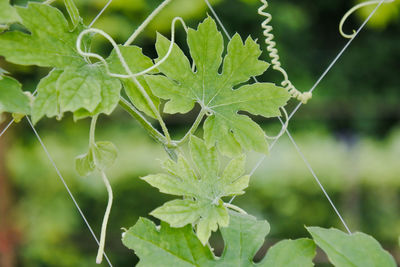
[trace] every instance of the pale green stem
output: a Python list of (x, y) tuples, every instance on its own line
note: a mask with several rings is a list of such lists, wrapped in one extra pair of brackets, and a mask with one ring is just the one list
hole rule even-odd
[(126, 111), (141, 124), (144, 129), (149, 133), (151, 137), (161, 144), (166, 145), (167, 141), (165, 137), (159, 131), (153, 127), (149, 121), (126, 99), (121, 97), (119, 103), (120, 106)]
[(186, 142), (189, 137), (193, 134), (194, 134), (197, 129), (203, 118), (206, 113), (206, 110), (202, 109), (198, 115), (195, 121), (192, 126), (183, 138), (179, 141), (177, 143), (178, 146)]
[(98, 117), (98, 115), (96, 115), (92, 117), (92, 119), (90, 127), (89, 141), (89, 145), (91, 146), (95, 145), (95, 130)]
[(145, 28), (154, 18), (156, 16), (157, 16), (160, 11), (172, 1), (173, 0), (165, 0), (164, 2), (157, 7), (135, 31), (128, 39), (125, 43), (124, 46), (127, 46), (131, 44), (136, 38)]
[(163, 145), (164, 145), (166, 151), (170, 158), (175, 161), (177, 160), (177, 156), (174, 150), (176, 147), (175, 141), (168, 145), (168, 142), (164, 135), (163, 135), (153, 127), (149, 121), (128, 101), (122, 97), (121, 96), (119, 103), (119, 105), (141, 124), (142, 126), (149, 134), (153, 139)]
[(44, 1), (43, 4), (51, 5), (52, 3), (56, 1), (57, 0), (46, 0), (48, 1)]
[(231, 209), (236, 211), (242, 214), (247, 214), (247, 212), (239, 207), (235, 205), (228, 203), (224, 203), (224, 206)]
[(107, 224), (108, 222), (111, 209), (113, 200), (113, 194), (111, 186), (104, 171), (101, 172), (101, 173), (103, 180), (108, 192), (108, 202), (105, 214), (103, 219), (102, 226), (101, 230), (100, 243), (97, 256), (96, 259), (96, 263), (99, 264), (102, 262), (104, 251), (106, 235)]
[[(158, 120), (163, 131), (166, 139), (167, 141), (167, 145), (171, 145), (172, 143), (172, 141), (169, 133), (164, 121), (163, 120), (158, 110), (155, 106), (149, 95), (147, 93), (143, 87), (138, 81), (136, 78), (132, 78), (132, 80), (138, 87), (144, 97), (149, 105), (151, 109), (154, 113), (157, 119)], [(129, 71), (128, 75), (129, 74), (131, 75), (132, 74), (130, 70)]]

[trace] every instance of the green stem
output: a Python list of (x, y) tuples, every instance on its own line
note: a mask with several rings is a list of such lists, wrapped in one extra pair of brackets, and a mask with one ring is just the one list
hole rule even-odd
[(89, 143), (90, 146), (94, 146), (95, 144), (95, 130), (98, 117), (98, 115), (96, 115), (92, 117), (91, 125), (90, 126)]
[(242, 214), (247, 214), (247, 212), (239, 207), (235, 205), (227, 203), (224, 203), (224, 206), (231, 209), (236, 211)]
[(192, 126), (183, 138), (179, 141), (177, 143), (178, 146), (186, 142), (189, 137), (196, 131), (203, 118), (206, 113), (206, 112), (203, 108), (198, 115), (195, 121)]
[(129, 101), (122, 97), (121, 96), (119, 103), (120, 106), (126, 111), (141, 124), (144, 129), (149, 133), (151, 137), (161, 144), (166, 145), (167, 141), (165, 137), (151, 125), (151, 124), (134, 106), (129, 103)]
[(44, 1), (43, 4), (51, 5), (52, 3), (56, 1), (57, 0), (46, 0), (48, 1)]
[[(158, 110), (155, 106), (152, 100), (143, 87), (136, 78), (132, 78), (132, 80), (138, 87), (141, 92), (141, 93), (150, 107), (156, 118), (158, 120), (163, 131), (166, 139), (167, 140), (167, 144), (169, 147), (172, 143), (172, 141), (168, 130)], [(129, 70), (128, 74), (131, 75), (133, 74)]]
[(99, 264), (102, 262), (104, 251), (106, 235), (107, 224), (108, 222), (111, 209), (113, 200), (113, 194), (111, 186), (104, 171), (101, 171), (101, 173), (103, 180), (108, 192), (108, 202), (106, 210), (104, 216), (102, 224), (101, 232), (100, 241), (98, 252), (96, 259), (96, 263)]

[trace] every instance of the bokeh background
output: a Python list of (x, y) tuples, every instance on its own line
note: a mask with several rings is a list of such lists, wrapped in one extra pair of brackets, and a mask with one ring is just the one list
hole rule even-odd
[[(296, 113), (288, 128), (353, 231), (362, 231), (373, 236), (400, 261), (398, 240), (400, 233), (400, 72), (400, 1), (382, 6), (315, 91), (313, 99)], [(0, 138), (0, 265), (5, 267), (16, 266), (93, 266), (97, 247), (63, 186), (27, 123), (25, 119)], [(304, 226), (343, 227), (288, 138), (283, 136), (253, 177), (246, 195), (236, 198), (235, 203), (260, 219), (268, 219), (272, 228), (258, 259), (270, 245), (282, 239), (308, 236)], [(169, 198), (137, 178), (160, 170), (159, 160), (166, 158), (166, 154), (127, 113), (118, 108), (111, 117), (100, 117), (97, 140), (111, 140), (119, 149), (119, 158), (114, 168), (109, 171), (115, 198), (109, 224), (106, 251), (115, 266), (131, 266), (138, 260), (134, 254), (122, 245), (120, 228), (133, 226), (140, 215), (144, 216)], [(343, 14), (357, 2), (351, 1), (271, 0), (268, 10), (273, 16), (272, 23), (282, 62), (294, 84), (301, 90), (309, 90), (319, 76), (347, 41), (338, 34), (338, 24)], [(46, 118), (36, 125), (39, 132), (93, 228), (99, 234), (107, 197), (105, 188), (97, 175), (84, 178), (78, 176), (74, 169), (74, 157), (87, 150), (89, 120), (74, 122), (69, 114), (61, 122)], [(122, 43), (161, 1), (157, 0), (115, 0), (94, 26), (104, 30)], [(157, 30), (169, 37), (170, 21), (175, 16), (182, 16), (192, 28), (210, 12), (202, 0), (174, 0), (149, 26), (136, 42), (148, 56), (155, 57), (154, 43)], [(230, 33), (238, 32), (244, 36), (250, 35), (262, 41), (261, 18), (256, 14), (260, 3), (256, 0), (211, 0)], [(24, 84), (24, 90), (33, 91), (37, 82), (50, 70), (36, 67), (22, 67), (7, 63), (0, 56), (0, 66), (9, 71)], [(195, 113), (184, 116), (166, 116), (167, 124), (177, 138), (183, 135), (193, 121)], [(105, 4), (105, 0), (77, 0), (82, 15), (88, 24)], [(359, 26), (372, 9), (364, 8), (349, 19), (345, 26), (346, 33)], [(280, 130), (276, 119), (264, 120), (256, 118), (271, 136)], [(104, 55), (110, 52), (110, 46), (99, 37), (94, 44), (93, 50)], [(260, 80), (279, 82), (281, 77), (271, 69)], [(260, 155), (249, 154), (248, 170), (254, 166)], [(317, 266), (330, 266), (322, 253), (316, 259)], [(178, 41), (185, 50), (185, 33), (178, 29)], [(217, 252), (222, 250), (223, 245), (217, 234), (213, 241)], [(3, 115), (1, 129), (11, 119)], [(287, 109), (292, 110), (296, 102), (292, 101)], [(20, 0), (13, 4), (24, 5), (25, 1)], [(62, 0), (55, 3), (62, 9)], [(269, 61), (267, 54), (261, 56)]]

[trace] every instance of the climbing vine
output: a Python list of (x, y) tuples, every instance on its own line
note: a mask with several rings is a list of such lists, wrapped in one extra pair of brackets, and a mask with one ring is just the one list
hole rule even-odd
[[(33, 94), (22, 91), (22, 85), (5, 70), (0, 71), (0, 112), (12, 113), (16, 121), (27, 115), (34, 125), (44, 117), (62, 119), (65, 113), (71, 112), (75, 120), (91, 118), (87, 153), (76, 157), (76, 170), (81, 177), (96, 172), (103, 181), (108, 193), (109, 199), (104, 217), (96, 262), (101, 264), (106, 244), (107, 223), (113, 201), (113, 195), (107, 171), (117, 158), (117, 148), (110, 141), (96, 141), (95, 132), (97, 120), (112, 113), (118, 105), (131, 114), (154, 140), (164, 147), (170, 158), (162, 164), (164, 172), (145, 176), (142, 180), (159, 189), (161, 193), (178, 196), (149, 214), (162, 222), (159, 226), (147, 218), (140, 218), (136, 224), (122, 233), (122, 242), (140, 257), (140, 266), (313, 266), (316, 244), (324, 251), (335, 266), (396, 266), (393, 257), (383, 249), (375, 239), (363, 233), (347, 234), (335, 229), (307, 227), (312, 239), (284, 240), (274, 245), (259, 263), (253, 263), (253, 257), (262, 245), (270, 227), (267, 221), (257, 219), (229, 201), (232, 197), (244, 194), (251, 178), (246, 172), (246, 151), (254, 151), (264, 154), (269, 152), (268, 136), (249, 115), (259, 115), (265, 118), (286, 116), (281, 135), (285, 131), (288, 121), (285, 105), (292, 98), (307, 104), (311, 97), (309, 92), (302, 93), (294, 87), (281, 65), (269, 22), (272, 17), (266, 10), (268, 1), (262, 0), (259, 14), (267, 18), (262, 25), (272, 68), (283, 75), (281, 86), (271, 83), (259, 82), (254, 78), (264, 73), (270, 65), (263, 57), (259, 44), (252, 37), (243, 38), (237, 33), (224, 45), (224, 39), (213, 18), (208, 16), (194, 29), (187, 27), (180, 17), (172, 21), (170, 39), (158, 33), (155, 45), (158, 57), (154, 60), (144, 55), (141, 48), (131, 44), (144, 28), (149, 19), (134, 33), (124, 45), (118, 45), (106, 32), (85, 25), (73, 0), (64, 0), (69, 16), (69, 21), (49, 0), (42, 3), (31, 2), (25, 7), (11, 6), (7, 0), (0, 0), (0, 55), (13, 64), (32, 65), (53, 68), (46, 77), (42, 78)], [(198, 117), (182, 139), (173, 140), (163, 118), (163, 114), (187, 113), (195, 108), (199, 107)], [(114, 46), (111, 53), (106, 59), (91, 51), (91, 41), (95, 35), (101, 35)], [(186, 56), (175, 42), (176, 22), (181, 22), (186, 33), (190, 56)], [(219, 257), (215, 256), (209, 242), (210, 237), (217, 229), (221, 231), (225, 244), (224, 253)], [(21, 24), (25, 30), (9, 30), (9, 24)], [(166, 0), (149, 18), (153, 17), (171, 1)], [(222, 156), (230, 159), (226, 166), (220, 166)], [(150, 118), (156, 120), (162, 131), (152, 125)], [(190, 148), (186, 154), (184, 147)]]

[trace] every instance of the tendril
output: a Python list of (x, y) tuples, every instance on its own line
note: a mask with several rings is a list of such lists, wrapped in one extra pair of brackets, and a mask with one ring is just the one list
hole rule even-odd
[(101, 171), (101, 175), (104, 183), (107, 189), (108, 195), (108, 202), (106, 210), (104, 216), (101, 229), (101, 234), (99, 247), (98, 252), (96, 259), (96, 263), (99, 264), (102, 262), (104, 251), (106, 235), (107, 226), (112, 205), (113, 201), (113, 194), (111, 186), (109, 181), (104, 171)]
[[(117, 44), (112, 37), (103, 31), (99, 29), (94, 28), (90, 28), (83, 31), (79, 35), (76, 43), (76, 47), (79, 54), (84, 57), (95, 58), (102, 62), (106, 68), (107, 74), (112, 77), (121, 78), (135, 78), (139, 76), (144, 75), (150, 72), (155, 69), (167, 60), (172, 51), (175, 40), (175, 25), (177, 21), (181, 22), (186, 32), (187, 31), (187, 27), (185, 23), (181, 17), (175, 17), (171, 24), (171, 40), (170, 45), (166, 54), (164, 57), (151, 67), (144, 70), (140, 72), (135, 73), (131, 73), (131, 72)], [(91, 33), (96, 33), (101, 35), (109, 41), (113, 47), (119, 59), (125, 70), (129, 74), (124, 74), (112, 73), (109, 68), (108, 64), (104, 58), (98, 54), (89, 52), (82, 51), (82, 41), (84, 36)]]
[[(186, 24), (181, 17), (175, 17), (171, 24), (171, 40), (169, 48), (165, 56), (155, 64), (151, 67), (137, 73), (132, 73), (117, 44), (112, 37), (105, 32), (99, 29), (91, 28), (82, 31), (78, 37), (76, 42), (76, 46), (78, 53), (82, 56), (86, 58), (95, 58), (99, 60), (105, 66), (107, 74), (112, 77), (123, 78), (131, 78), (138, 87), (141, 93), (145, 98), (147, 102), (156, 116), (162, 128), (169, 145), (171, 143), (171, 139), (168, 130), (157, 109), (147, 93), (141, 84), (137, 81), (136, 77), (146, 74), (155, 69), (163, 63), (168, 58), (172, 51), (175, 41), (175, 25), (177, 21), (181, 22), (186, 32), (187, 30)], [(82, 45), (82, 40), (84, 36), (91, 33), (96, 33), (101, 35), (109, 41), (112, 45), (115, 50), (120, 61), (127, 75), (112, 73), (110, 71), (108, 64), (104, 58), (98, 54), (94, 53), (88, 52), (83, 51), (81, 47)]]
[(305, 104), (312, 98), (312, 92), (305, 92), (303, 93), (296, 89), (294, 85), (290, 81), (286, 72), (281, 66), (280, 58), (277, 50), (275, 41), (273, 41), (274, 37), (272, 33), (273, 27), (269, 24), (272, 19), (272, 15), (265, 11), (268, 6), (268, 2), (265, 0), (261, 0), (263, 5), (258, 9), (258, 14), (266, 18), (265, 19), (260, 26), (264, 29), (263, 34), (265, 37), (265, 42), (267, 45), (267, 50), (269, 53), (269, 57), (271, 58), (271, 62), (274, 70), (279, 71), (283, 76), (283, 80), (281, 84), (290, 94), (294, 98), (295, 98)]
[(394, 1), (395, 0), (383, 0), (385, 1), (379, 0), (373, 0), (371, 1), (367, 1), (356, 5), (346, 12), (344, 16), (342, 18), (339, 24), (339, 31), (341, 35), (345, 38), (349, 38), (350, 39), (354, 37), (356, 33), (356, 32), (353, 28), (353, 32), (352, 34), (348, 34), (344, 33), (343, 28), (343, 26), (345, 22), (348, 18), (351, 15), (356, 11), (361, 8), (367, 6), (381, 3), (390, 3)]
[(266, 138), (272, 140), (279, 139), (286, 131), (288, 127), (289, 121), (289, 117), (287, 112), (285, 108), (283, 107), (280, 108), (284, 114), (285, 118), (285, 122), (282, 126), (281, 131), (276, 136), (272, 136), (272, 137), (265, 134)]

